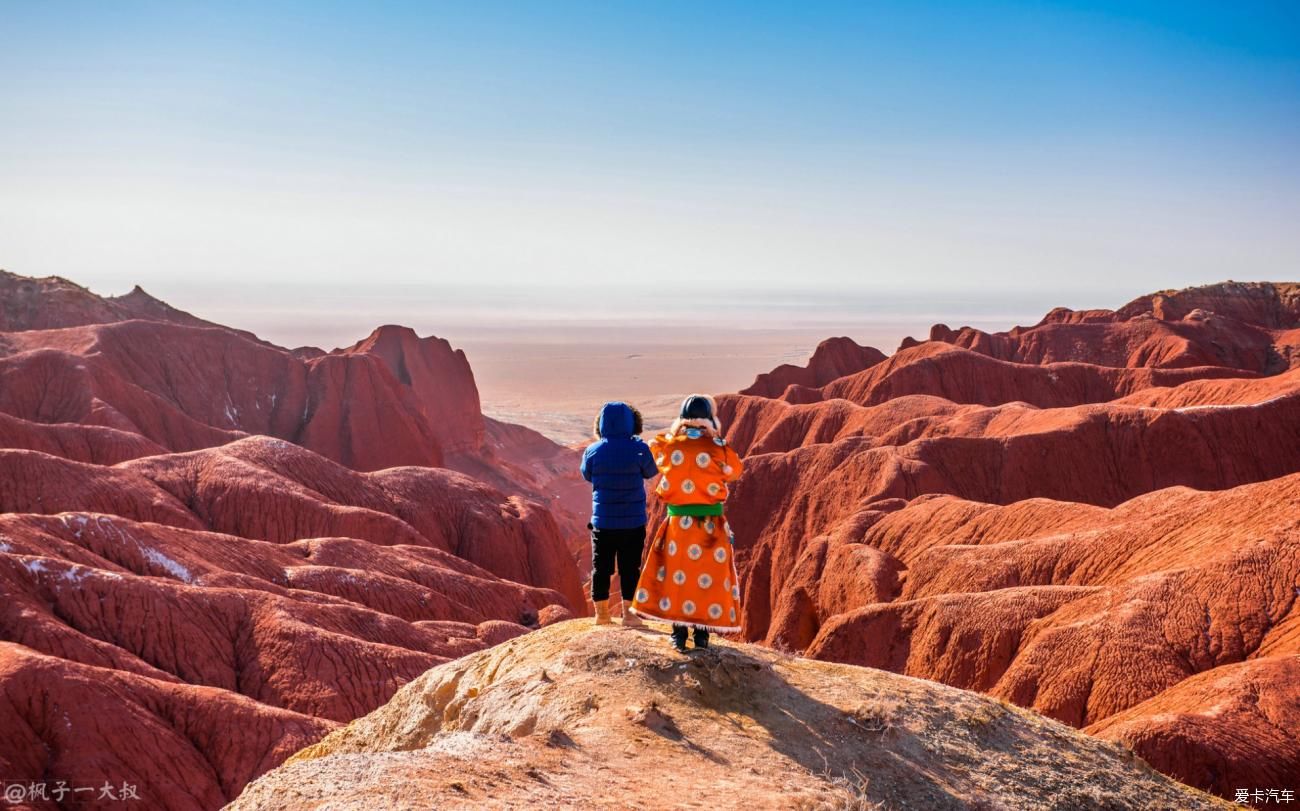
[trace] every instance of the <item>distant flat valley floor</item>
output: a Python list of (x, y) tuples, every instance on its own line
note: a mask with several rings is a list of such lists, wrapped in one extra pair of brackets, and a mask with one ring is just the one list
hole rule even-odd
[(647, 294), (523, 288), (376, 285), (368, 288), (321, 285), (305, 288), (268, 284), (252, 299), (219, 287), (198, 289), (159, 283), (154, 291), (205, 318), (242, 327), (283, 346), (314, 345), (325, 349), (352, 344), (381, 324), (408, 324), (422, 336), (438, 335), (467, 353), (487, 415), (533, 428), (564, 444), (577, 445), (590, 441), (592, 419), (603, 401), (622, 398), (642, 408), (648, 432), (668, 424), (685, 394), (734, 392), (751, 384), (757, 375), (784, 363), (805, 364), (820, 340), (841, 335), (891, 354), (906, 335), (924, 339), (935, 322), (993, 330), (1037, 322), (1039, 314), (1057, 303), (1055, 296), (1035, 295), (1009, 301), (1003, 296), (952, 293), (946, 297), (852, 293), (765, 292), (731, 293), (724, 296), (655, 297)]
[(455, 343), (465, 350), (474, 371), (485, 413), (497, 419), (526, 425), (565, 445), (581, 445), (591, 440), (593, 418), (604, 401), (621, 398), (641, 408), (648, 433), (668, 425), (685, 394), (734, 392), (751, 384), (756, 375), (785, 363), (805, 364), (819, 341), (842, 333), (890, 353), (906, 333), (898, 324), (875, 329), (782, 329), (762, 330), (678, 325), (670, 328), (628, 327), (607, 330), (555, 327), (470, 335)]

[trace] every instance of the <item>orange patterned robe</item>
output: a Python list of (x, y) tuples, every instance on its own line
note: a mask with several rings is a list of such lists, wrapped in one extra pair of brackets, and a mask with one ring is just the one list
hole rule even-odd
[(731, 531), (720, 509), (728, 494), (727, 484), (739, 477), (743, 465), (737, 453), (723, 439), (703, 429), (683, 425), (676, 433), (656, 436), (648, 445), (662, 475), (654, 491), (669, 507), (669, 514), (657, 529), (639, 580), (633, 608), (641, 616), (725, 633), (740, 631), (740, 594), (734, 559)]

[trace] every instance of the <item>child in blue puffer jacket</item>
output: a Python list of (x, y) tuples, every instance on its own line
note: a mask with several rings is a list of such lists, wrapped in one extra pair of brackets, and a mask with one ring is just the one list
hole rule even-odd
[(591, 589), (597, 624), (608, 624), (610, 620), (608, 601), (611, 576), (618, 569), (623, 600), (622, 623), (627, 626), (640, 626), (644, 624), (629, 608), (635, 595), (648, 521), (644, 480), (654, 477), (659, 472), (647, 445), (638, 436), (642, 430), (642, 414), (624, 402), (609, 402), (602, 407), (595, 424), (596, 441), (587, 447), (580, 468), (583, 477), (593, 485), (593, 506), (591, 523), (593, 558)]

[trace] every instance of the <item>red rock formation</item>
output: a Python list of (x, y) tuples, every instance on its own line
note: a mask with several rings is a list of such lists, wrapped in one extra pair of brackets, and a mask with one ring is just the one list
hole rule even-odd
[(254, 338), (251, 333), (235, 330), (205, 321), (154, 298), (137, 285), (126, 295), (114, 297), (101, 297), (70, 281), (59, 277), (31, 278), (0, 270), (0, 332), (15, 332), (31, 330), (45, 330), (133, 320), (161, 321), (185, 325), (226, 329), (248, 338)]
[[(465, 355), (437, 337), (420, 338), (407, 328), (383, 326), (358, 344), (327, 354), (310, 347), (287, 351), (239, 331), (204, 322), (136, 291), (118, 298), (101, 298), (63, 279), (29, 279), (4, 273), (0, 278), (7, 326), (24, 331), (0, 335), (0, 412), (32, 422), (95, 425), (135, 434), (166, 450), (185, 451), (218, 446), (252, 433), (289, 440), (360, 471), (407, 465), (449, 466), (503, 489), (548, 504), (571, 547), (582, 549), (588, 495), (575, 473), (576, 454), (527, 429), (486, 420), (480, 412), (476, 385)], [(119, 455), (135, 453), (125, 448), (99, 452)]]
[(818, 386), (791, 386), (770, 396), (727, 396), (718, 401), (730, 440), (748, 459), (728, 506), (745, 590), (745, 637), (826, 659), (875, 666), (988, 692), (1130, 745), (1162, 771), (1228, 797), (1242, 786), (1292, 785), (1300, 778), (1296, 746), (1284, 734), (1300, 701), (1293, 677), (1300, 647), (1300, 372), (1294, 365), (1300, 285), (1230, 284), (1144, 297), (1118, 311), (1053, 311), (1036, 326), (997, 333), (935, 327), (930, 343), (908, 342), (888, 361)]
[(1210, 377), (1255, 377), (1254, 372), (1217, 366), (1168, 369), (1152, 368), (1116, 368), (1076, 362), (1057, 362), (1040, 365), (1002, 361), (980, 353), (937, 342), (930, 342), (900, 351), (885, 362), (864, 372), (844, 377), (824, 386), (820, 392), (822, 399), (842, 398), (863, 405), (876, 405), (902, 396), (922, 394), (936, 396), (958, 403), (997, 404), (1020, 401), (1043, 408), (1051, 408), (1105, 402), (1142, 389), (1173, 386), (1186, 381)]
[(1300, 684), (1300, 656), (1271, 656), (1216, 668), (1189, 678), (1150, 699), (1086, 728), (1088, 733), (1127, 744), (1152, 766), (1189, 784), (1232, 797), (1238, 788), (1279, 788), (1292, 786), (1300, 772), (1300, 737), (1293, 733), (1300, 721), (1300, 706), (1295, 685)]
[(817, 346), (806, 366), (802, 367), (786, 364), (758, 376), (752, 385), (740, 393), (769, 397), (778, 397), (791, 385), (815, 388), (847, 375), (867, 369), (885, 360), (886, 356), (874, 347), (862, 347), (848, 337), (838, 337), (825, 340)]
[[(237, 796), (243, 785), (334, 726), (382, 705), (400, 686), (430, 667), (584, 611), (584, 596), (567, 537), (546, 505), (558, 505), (566, 528), (574, 519), (564, 508), (577, 480), (574, 453), (522, 428), (484, 421), (467, 360), (443, 341), (388, 327), (344, 351), (286, 350), (173, 309), (137, 290), (123, 297), (104, 299), (61, 279), (31, 280), (0, 273), (0, 384), (0, 662), (0, 729), (0, 776), (23, 780), (72, 779), (136, 783), (149, 808), (216, 808)], [(445, 464), (472, 471), (478, 478), (434, 466)]]
[[(105, 782), (119, 792), (124, 783), (132, 787), (138, 800), (113, 805), (182, 811), (219, 808), (238, 795), (250, 780), (275, 767), (296, 750), (328, 733), (335, 725), (327, 721), (272, 707), (227, 691), (137, 675), (122, 670), (76, 664), (62, 658), (40, 654), (24, 646), (0, 641), (0, 727), (6, 731), (0, 745), (0, 766), (9, 781), (47, 781), (51, 792), (59, 779), (75, 780), (75, 786), (93, 786), (96, 798)], [(106, 803), (85, 801), (85, 807), (106, 807)], [(57, 806), (32, 803), (33, 809)]]
[(1140, 297), (1116, 311), (1115, 316), (1123, 321), (1149, 313), (1162, 320), (1171, 321), (1183, 320), (1196, 311), (1209, 312), (1272, 330), (1288, 330), (1300, 327), (1300, 283), (1283, 283), (1237, 282), (1230, 281), (1219, 284), (1164, 291)]
[(901, 397), (868, 407), (837, 399), (820, 402), (792, 404), (782, 400), (736, 395), (722, 395), (717, 398), (720, 419), (727, 428), (728, 440), (741, 454), (761, 454), (794, 450), (805, 445), (822, 444), (853, 437), (874, 437), (905, 432), (909, 426), (927, 424), (931, 419), (979, 409), (973, 406), (961, 406), (943, 398), (921, 395)]
[(463, 351), (453, 349), (447, 340), (431, 336), (422, 340), (409, 328), (389, 325), (378, 328), (364, 340), (344, 350), (336, 350), (335, 355), (368, 355), (380, 358), (401, 384), (410, 390), (417, 408), (444, 451), (477, 454), (482, 450), (486, 432), (477, 389), (469, 364)]
[[(1257, 745), (1267, 749), (1276, 714), (1235, 709), (1231, 724), (1217, 725), (1168, 715), (1198, 716), (1221, 700), (1246, 702), (1250, 688), (1232, 676), (1243, 661), (1252, 667), (1244, 673), (1285, 671), (1300, 660), (1300, 614), (1296, 613), (1300, 554), (1300, 474), (1220, 492), (1160, 490), (1110, 510), (1027, 501), (999, 508), (945, 497), (919, 500), (876, 519), (855, 540), (897, 559), (907, 578), (898, 598), (831, 617), (807, 648), (811, 656), (887, 668), (992, 693), (1101, 734), (1132, 742), (1158, 767), (1195, 785), (1230, 796), (1237, 785), (1265, 785), (1297, 763), (1295, 746), (1276, 747), (1277, 760), (1259, 757), (1245, 730), (1266, 716)], [(1300, 687), (1280, 682), (1270, 701), (1300, 707)], [(1174, 749), (1161, 750), (1161, 742), (1184, 737)]]
[(1005, 333), (989, 333), (967, 327), (955, 331), (940, 323), (931, 329), (930, 340), (955, 344), (999, 359), (1032, 364), (1075, 361), (1114, 367), (1183, 368), (1201, 366), (1217, 366), (1273, 374), (1289, 366), (1288, 354), (1278, 344), (1295, 345), (1281, 333), (1300, 327), (1300, 285), (1289, 283), (1226, 283), (1141, 297), (1117, 311), (1088, 311), (1080, 314), (1058, 308), (1032, 328), (1017, 327)]
[[(0, 681), (22, 736), (0, 740), (0, 767), (19, 777), (74, 769), (98, 745), (97, 773), (140, 773), (147, 790), (182, 807), (213, 807), (288, 753), (279, 741), (306, 739), (385, 702), (400, 685), (432, 665), (583, 611), (573, 553), (587, 490), (573, 478), (574, 457), (533, 432), (483, 419), (466, 359), (443, 342), (391, 327), (336, 353), (282, 350), (227, 329), (188, 321), (143, 299), (100, 300), (59, 280), (41, 280), (3, 313), (11, 332), (0, 334), (0, 441), (0, 589)], [(885, 362), (853, 343), (827, 343), (808, 366), (760, 379), (763, 393), (720, 399), (731, 441), (748, 459), (728, 507), (745, 589), (745, 637), (827, 659), (872, 665), (988, 692), (1132, 746), (1162, 770), (1215, 792), (1295, 781), (1296, 748), (1275, 731), (1293, 724), (1300, 639), (1300, 375), (1294, 285), (1257, 284), (1162, 293), (1113, 311), (1053, 311), (1036, 326), (997, 333), (935, 328), (935, 342), (911, 343)], [(114, 719), (99, 727), (75, 717), (76, 742), (59, 731), (50, 697), (100, 708), (95, 717), (140, 720), (177, 772), (131, 771), (145, 748)], [(251, 741), (236, 754), (206, 732), (213, 706), (247, 723)], [(36, 684), (63, 679), (81, 692), (39, 693)], [(187, 768), (206, 763), (189, 792), (174, 790)], [(71, 314), (40, 316), (42, 294)]]
[[(385, 327), (352, 348), (306, 359), (223, 328), (194, 327), (153, 321), (130, 321), (53, 330), (12, 333), (0, 339), (0, 411), (37, 423), (70, 422), (105, 426), (137, 434), (168, 450), (184, 451), (220, 445), (250, 433), (287, 439), (360, 471), (407, 465), (441, 466), (449, 452), (462, 468), (511, 462), (508, 446), (496, 452), (486, 446), (487, 428), (479, 409), (477, 390), (464, 355), (439, 338), (420, 339), (407, 329)], [(571, 453), (537, 435), (527, 457), (550, 455), (567, 461)]]
[(76, 461), (105, 465), (112, 465), (122, 461), (166, 452), (164, 448), (137, 434), (110, 428), (69, 423), (48, 424), (31, 422), (0, 412), (0, 448), (33, 450)]
[[(0, 687), (32, 722), (34, 739), (0, 739), (0, 763), (13, 778), (40, 780), (52, 763), (66, 774), (104, 773), (139, 779), (145, 792), (180, 807), (213, 807), (236, 796), (243, 784), (310, 740), (283, 732), (278, 710), (305, 719), (305, 737), (328, 729), (315, 720), (346, 721), (383, 704), (398, 687), (433, 665), (484, 647), (581, 606), (580, 582), (547, 513), (450, 471), (408, 467), (361, 475), (280, 440), (248, 438), (225, 448), (141, 459), (116, 467), (82, 464), (32, 451), (0, 452), (0, 638), (49, 659), (41, 671), (74, 681), (81, 668), (106, 668), (126, 675), (108, 695), (83, 697), (103, 726), (75, 718), (82, 739), (72, 746), (45, 724), (28, 680), (0, 678)], [(133, 766), (143, 750), (159, 760), (184, 764), (207, 755), (207, 745), (175, 742), (167, 735), (154, 736), (157, 749), (139, 750), (133, 736), (120, 737), (116, 724), (135, 715), (134, 702), (166, 707), (165, 717), (206, 717), (234, 701), (251, 729), (223, 727), (245, 759), (216, 762), (200, 776), (177, 772), (169, 782)], [(475, 558), (527, 581), (554, 581), (566, 594), (502, 578), (466, 559)], [(185, 683), (167, 702), (154, 697), (154, 682)], [(96, 751), (96, 770), (77, 771), (78, 760)], [(72, 503), (91, 505), (96, 512), (66, 511)], [(33, 762), (32, 746), (53, 754)], [(173, 791), (178, 780), (192, 783), (185, 792)], [(212, 533), (213, 526), (245, 534)]]
[(1096, 739), (1038, 715), (967, 691), (876, 670), (788, 656), (752, 645), (715, 640), (708, 655), (680, 656), (665, 645), (662, 635), (570, 622), (549, 626), (518, 640), (436, 667), (402, 689), (386, 706), (334, 732), (249, 786), (230, 811), (367, 811), (378, 809), (718, 807), (756, 809), (821, 808), (1018, 808), (1225, 811), (1228, 805), (1157, 774), (1119, 744)]

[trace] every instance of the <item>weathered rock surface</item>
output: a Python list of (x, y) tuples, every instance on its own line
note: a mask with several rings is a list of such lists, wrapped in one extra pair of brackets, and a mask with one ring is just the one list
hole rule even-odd
[(1165, 321), (1180, 321), (1197, 311), (1210, 312), (1269, 329), (1286, 330), (1300, 327), (1300, 283), (1237, 282), (1229, 281), (1212, 285), (1162, 291), (1138, 298), (1116, 311), (1116, 316), (1123, 319), (1138, 317), (1146, 313)]
[(1300, 702), (1296, 697), (1296, 685), (1300, 680), (1300, 656), (1269, 656), (1219, 668), (1192, 677), (1142, 703), (1087, 728), (1086, 732), (1130, 746), (1155, 767), (1177, 778), (1203, 781), (1206, 774), (1215, 776), (1212, 784), (1245, 788), (1279, 788), (1292, 786), (1300, 769), (1300, 738), (1293, 733), (1300, 721)]
[[(124, 296), (102, 297), (66, 279), (58, 277), (30, 278), (0, 269), (0, 332), (16, 332), (30, 330), (44, 330), (134, 320), (162, 321), (192, 326), (228, 328), (205, 321), (156, 299), (137, 286)], [(252, 333), (235, 330), (229, 330), (250, 338)]]
[[(546, 549), (565, 551), (546, 515), (449, 471), (407, 468), (368, 475), (381, 479), (328, 498), (262, 467), (235, 473), (218, 460), (215, 469), (167, 468), (176, 457), (151, 457), (144, 472), (75, 463), (29, 451), (4, 451), (0, 472), (15, 475), (0, 485), (0, 638), (44, 658), (41, 673), (62, 672), (67, 680), (81, 668), (106, 668), (141, 678), (111, 681), (115, 688), (77, 699), (102, 703), (80, 710), (108, 720), (79, 725), (75, 747), (32, 714), (32, 736), (0, 739), (0, 765), (13, 780), (101, 773), (140, 778), (146, 795), (168, 798), (151, 808), (212, 808), (232, 798), (249, 778), (268, 768), (329, 721), (347, 721), (384, 703), (398, 687), (438, 663), (482, 648), (570, 611), (569, 599), (582, 599), (572, 566), (547, 569)], [(145, 750), (124, 746), (117, 730), (135, 714), (133, 702), (157, 703), (141, 693), (147, 682), (179, 682), (207, 689), (167, 693), (179, 708), (154, 711), (222, 719), (222, 704), (246, 697), (251, 731), (222, 727), (232, 749), (247, 748), (244, 759), (216, 763), (199, 773), (184, 774), (185, 763), (209, 758), (204, 745), (142, 729), (137, 734), (156, 743), (149, 759), (175, 764), (166, 781), (132, 766)], [(454, 553), (458, 550), (518, 569), (521, 578), (567, 576), (569, 596), (502, 578)], [(431, 539), (393, 513), (339, 503), (386, 499), (396, 513), (414, 496), (449, 513), (420, 512), (420, 527), (441, 530)], [(24, 693), (38, 681), (0, 678), (0, 687), (18, 707), (38, 700)], [(160, 471), (187, 470), (198, 482), (183, 502), (164, 489), (177, 484)], [(289, 738), (273, 709), (310, 721)], [(206, 530), (227, 523), (275, 542)], [(61, 511), (66, 505), (49, 494), (114, 512)], [(13, 513), (15, 492), (27, 499), (21, 509), (51, 508), (56, 514)], [(323, 489), (342, 483), (298, 472), (299, 478)], [(249, 455), (247, 445), (278, 440), (246, 439), (231, 450)], [(307, 474), (333, 464), (295, 447), (318, 463)], [(316, 528), (346, 530), (319, 538), (307, 531)], [(33, 761), (33, 744), (50, 755)], [(79, 762), (94, 755), (93, 771)]]
[(233, 799), (247, 782), (335, 726), (374, 709), (427, 668), (587, 610), (567, 531), (546, 507), (577, 475), (573, 453), (526, 429), (484, 420), (467, 360), (445, 342), (387, 326), (345, 351), (287, 350), (173, 309), (139, 291), (107, 300), (61, 279), (33, 280), (0, 273), (0, 343), (0, 694), (0, 778), (30, 781), (68, 779), (135, 783), (148, 808), (213, 809)]
[(447, 340), (434, 337), (420, 339), (411, 328), (388, 325), (376, 329), (370, 336), (345, 350), (336, 350), (335, 355), (367, 355), (379, 358), (402, 385), (410, 390), (416, 407), (445, 451), (478, 453), (484, 443), (486, 432), (477, 389), (469, 363), (463, 351), (454, 349)]
[[(0, 730), (0, 766), (9, 781), (39, 781), (64, 776), (80, 785), (135, 786), (138, 799), (118, 804), (85, 800), (74, 805), (95, 808), (132, 806), (171, 811), (197, 811), (221, 807), (250, 780), (279, 764), (295, 750), (335, 728), (334, 723), (262, 704), (232, 692), (133, 674), (119, 669), (74, 664), (62, 658), (41, 654), (21, 645), (0, 641)], [(52, 801), (9, 806), (48, 810), (60, 806)]]
[(1285, 678), (1300, 660), (1300, 371), (1290, 363), (1298, 319), (1297, 284), (1228, 284), (1145, 296), (1118, 311), (1053, 311), (1036, 326), (994, 334), (936, 326), (928, 343), (909, 341), (890, 359), (818, 387), (792, 386), (774, 396), (725, 396), (719, 402), (730, 440), (748, 459), (728, 506), (745, 590), (745, 638), (829, 660), (868, 665), (984, 691), (1103, 736), (1124, 740), (1169, 775), (1229, 797), (1242, 787), (1300, 784), (1294, 744), (1280, 737), (1300, 701), (1300, 690)]
[(607, 808), (666, 808), (913, 807), (939, 810), (982, 807), (1111, 809), (1225, 808), (1229, 805), (1163, 777), (1121, 746), (1092, 738), (1029, 712), (968, 692), (880, 671), (788, 657), (751, 645), (717, 644), (709, 653), (673, 654), (662, 631), (636, 631), (567, 621), (437, 668), (404, 687), (385, 707), (329, 735), (249, 786), (231, 808), (245, 809), (506, 807)]
[[(1211, 377), (1254, 377), (1254, 372), (1217, 366), (1177, 368), (1115, 368), (1076, 362), (1047, 363), (1040, 366), (1005, 361), (940, 342), (928, 342), (903, 351), (866, 371), (836, 380), (820, 389), (820, 399), (845, 399), (861, 405), (875, 405), (908, 395), (931, 395), (954, 402), (992, 405), (1019, 401), (1042, 408), (1054, 408), (1104, 402), (1147, 388), (1174, 386), (1187, 381)], [(796, 402), (810, 402), (810, 396), (804, 393)]]
[(789, 386), (795, 386), (816, 388), (842, 377), (867, 369), (885, 360), (887, 356), (873, 347), (862, 347), (848, 337), (838, 337), (825, 340), (816, 347), (807, 365), (802, 367), (788, 364), (780, 366), (770, 372), (759, 375), (751, 386), (740, 393), (769, 397), (779, 397)]
[(1060, 307), (1031, 328), (1017, 327), (1004, 333), (989, 333), (967, 327), (954, 331), (941, 324), (931, 329), (930, 340), (955, 344), (1003, 360), (1035, 364), (1076, 361), (1114, 367), (1150, 367), (1175, 368), (1218, 366), (1272, 374), (1290, 366), (1292, 341), (1286, 332), (1300, 327), (1300, 284), (1294, 283), (1224, 283), (1142, 296), (1116, 311), (1099, 310), (1077, 313)]
[[(523, 483), (517, 491), (534, 498), (551, 495), (577, 478), (567, 467), (573, 452), (537, 435), (521, 440), (517, 426), (500, 427), (491, 438), (467, 357), (440, 338), (419, 338), (411, 329), (386, 325), (351, 347), (326, 353), (308, 348), (290, 351), (259, 340), (250, 334), (197, 319), (136, 291), (123, 297), (103, 298), (62, 279), (29, 279), (0, 271), (0, 412), (35, 424), (76, 423), (133, 433), (168, 451), (186, 451), (218, 446), (249, 434), (263, 434), (293, 442), (363, 472), (406, 465), (452, 466), (476, 476), (501, 466), (527, 467), (548, 454), (565, 473)], [(515, 473), (512, 469), (491, 484), (499, 485)], [(515, 428), (514, 442), (499, 440)]]
[[(564, 622), (586, 608), (577, 568), (588, 489), (575, 477), (576, 454), (527, 429), (483, 418), (467, 359), (443, 341), (387, 326), (347, 350), (286, 350), (172, 309), (140, 292), (105, 300), (62, 280), (2, 276), (0, 285), (0, 569), (0, 716), (0, 773), (13, 778), (128, 776), (163, 808), (212, 808), (342, 722), (376, 711), (250, 788), (239, 803), (254, 807), (498, 804), (658, 804), (667, 785), (684, 787), (683, 803), (786, 806), (875, 802), (943, 807), (1212, 807), (1212, 802), (1149, 772), (1104, 739), (1124, 743), (1169, 776), (1229, 797), (1240, 787), (1300, 785), (1294, 727), (1300, 700), (1300, 285), (1237, 282), (1145, 296), (1116, 311), (1053, 311), (1036, 326), (995, 333), (941, 327), (888, 358), (843, 338), (824, 343), (806, 368), (783, 368), (719, 403), (731, 442), (748, 460), (728, 507), (745, 594), (744, 639), (904, 675), (898, 677), (734, 646), (688, 661), (667, 653), (662, 638)], [(1090, 740), (1024, 711), (906, 677), (984, 692), (1092, 733)]]

